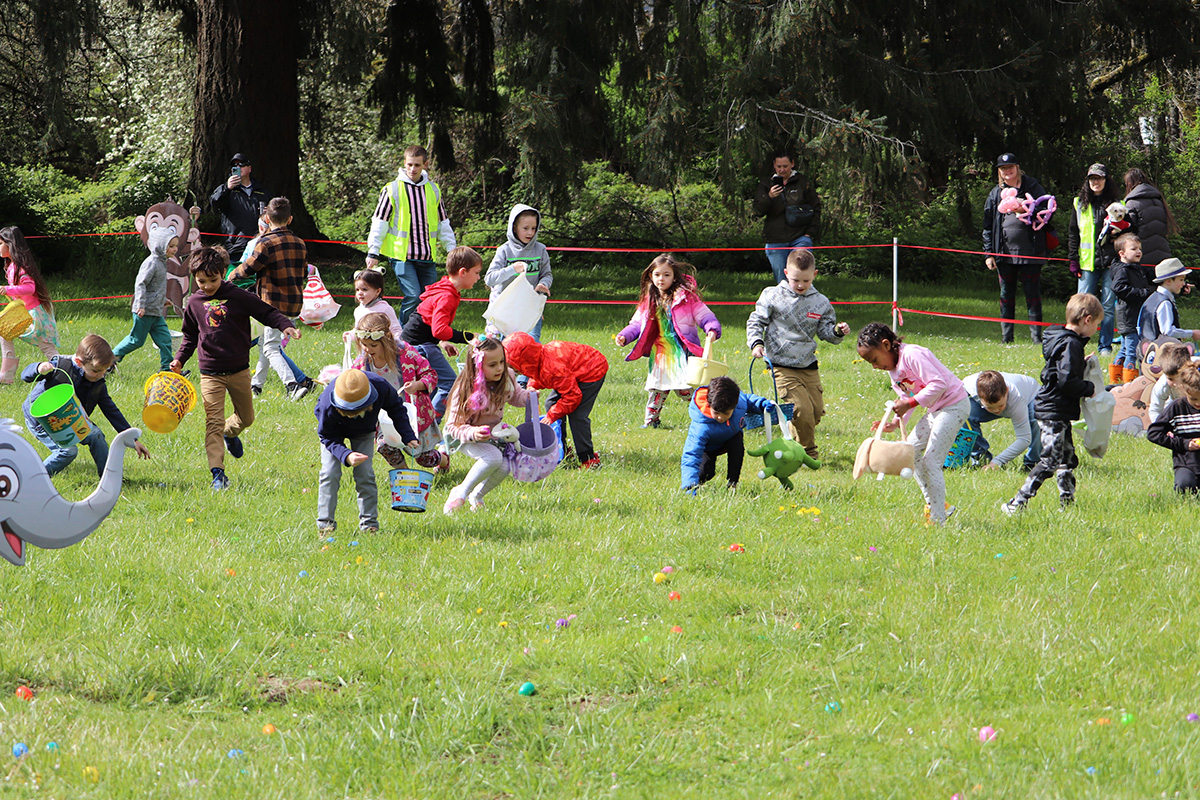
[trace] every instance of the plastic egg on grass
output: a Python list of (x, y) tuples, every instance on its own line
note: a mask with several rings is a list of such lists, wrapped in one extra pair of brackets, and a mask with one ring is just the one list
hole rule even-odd
[(534, 696), (537, 692), (536, 686), (531, 682), (526, 681), (519, 687), (518, 693), (522, 696)]
[(262, 731), (264, 735), (271, 735), (277, 733), (278, 729), (272, 723), (268, 723), (263, 726)]
[(15, 758), (21, 758), (25, 756), (29, 753), (29, 748), (23, 741), (13, 744), (12, 753)]
[(93, 783), (98, 783), (100, 779), (100, 774), (98, 768), (89, 764), (83, 768), (82, 773), (85, 779)]
[(661, 584), (667, 581), (668, 579), (665, 573), (659, 572), (654, 574), (653, 579), (656, 584)]
[(984, 726), (979, 729), (979, 738), (981, 742), (989, 742), (995, 739), (997, 735), (997, 733), (993, 727), (989, 726)]
[(32, 701), (34, 694), (30, 687), (22, 685), (17, 687), (15, 691), (15, 696), (19, 699), (27, 701)]
[(835, 700), (829, 702), (825, 705), (824, 709), (827, 713), (834, 714), (841, 712), (842, 708), (841, 703)]
[(668, 600), (673, 601), (677, 601), (681, 600), (681, 594), (677, 591), (671, 591), (668, 596)]
[(560, 618), (556, 620), (556, 627), (560, 628), (566, 628), (570, 625), (570, 621), (565, 618)]
[(900, 477), (903, 479), (913, 479), (913, 470), (908, 467), (903, 467), (900, 473)]
[(671, 566), (664, 566), (660, 571), (665, 575), (670, 575), (674, 572), (674, 568)]

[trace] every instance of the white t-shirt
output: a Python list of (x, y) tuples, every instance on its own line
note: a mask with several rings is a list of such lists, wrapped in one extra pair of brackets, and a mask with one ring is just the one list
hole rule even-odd
[[(1035, 379), (1025, 375), (1010, 373), (1000, 373), (1007, 385), (1007, 400), (1005, 410), (995, 416), (1011, 419), (1013, 426), (1016, 440), (998, 455), (994, 457), (994, 464), (1003, 465), (1029, 449), (1033, 440), (1029, 408), (1039, 387), (1038, 383)], [(966, 377), (963, 382), (970, 397), (978, 402), (977, 382), (979, 372)]]

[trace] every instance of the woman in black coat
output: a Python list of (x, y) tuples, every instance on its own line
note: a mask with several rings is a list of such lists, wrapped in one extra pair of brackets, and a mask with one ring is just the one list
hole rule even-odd
[(1127, 217), (1141, 240), (1143, 250), (1142, 263), (1151, 268), (1172, 255), (1167, 236), (1177, 234), (1178, 230), (1173, 215), (1160, 190), (1150, 183), (1145, 173), (1140, 168), (1131, 168), (1124, 175), (1126, 197), (1124, 202), (1127, 208)]

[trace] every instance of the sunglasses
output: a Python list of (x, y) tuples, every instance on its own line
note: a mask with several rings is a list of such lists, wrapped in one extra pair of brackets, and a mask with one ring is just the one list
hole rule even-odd
[(241, 167), (249, 166), (249, 164), (245, 162), (232, 162), (231, 166), (242, 168)]

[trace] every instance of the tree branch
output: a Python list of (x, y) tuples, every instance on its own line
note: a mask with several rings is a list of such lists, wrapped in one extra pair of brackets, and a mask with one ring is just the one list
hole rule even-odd
[(1125, 61), (1114, 69), (1095, 78), (1089, 82), (1089, 90), (1096, 93), (1101, 92), (1120, 80), (1128, 73), (1144, 65), (1150, 58), (1149, 53), (1143, 52), (1132, 59)]

